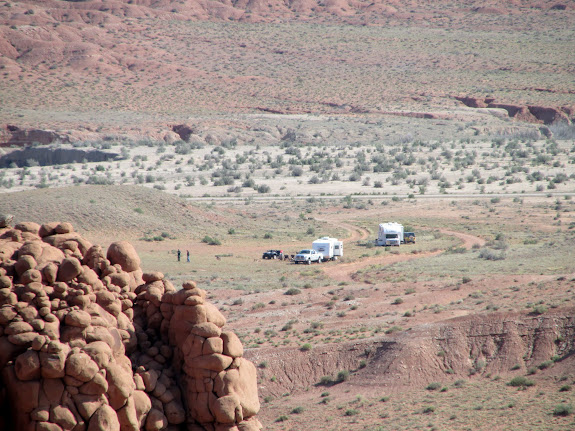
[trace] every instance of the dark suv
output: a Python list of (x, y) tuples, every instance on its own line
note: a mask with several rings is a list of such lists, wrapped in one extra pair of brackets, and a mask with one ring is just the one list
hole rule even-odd
[(283, 259), (283, 251), (281, 250), (269, 250), (265, 252), (264, 251), (262, 258), (265, 259)]

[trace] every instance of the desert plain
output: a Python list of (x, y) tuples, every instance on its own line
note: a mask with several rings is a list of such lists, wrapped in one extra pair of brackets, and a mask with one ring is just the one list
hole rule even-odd
[[(0, 5), (0, 119), (3, 127), (0, 151), (0, 213), (14, 215), (16, 221), (69, 222), (89, 240), (104, 247), (119, 239), (132, 242), (146, 271), (160, 271), (177, 286), (192, 278), (227, 318), (227, 327), (238, 335), (258, 371), (259, 419), (267, 430), (481, 430), (494, 429), (565, 430), (574, 429), (575, 339), (575, 124), (575, 4), (571, 2), (317, 2), (175, 2), (167, 1), (5, 2)], [(290, 256), (323, 235), (344, 240), (344, 258), (310, 266), (260, 258), (266, 249), (280, 249)], [(397, 221), (416, 234), (416, 243), (392, 247), (374, 247), (379, 222)]]

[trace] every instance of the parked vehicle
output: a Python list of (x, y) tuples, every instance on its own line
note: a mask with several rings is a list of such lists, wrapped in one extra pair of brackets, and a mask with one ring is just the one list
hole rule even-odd
[(322, 260), (325, 261), (331, 260), (335, 260), (339, 257), (343, 256), (343, 242), (335, 238), (323, 237), (316, 240), (312, 243), (312, 248), (322, 255)]
[(295, 264), (303, 263), (310, 264), (313, 262), (321, 263), (322, 259), (322, 255), (314, 249), (302, 249), (294, 258)]
[(265, 259), (278, 259), (283, 260), (283, 251), (281, 250), (267, 250), (267, 251), (263, 253), (262, 258)]
[(404, 235), (404, 243), (407, 244), (415, 244), (416, 240), (416, 238), (415, 233), (411, 232), (405, 232)]
[(388, 222), (379, 224), (378, 234), (378, 238), (376, 240), (376, 245), (383, 246), (398, 246), (404, 242), (404, 228), (401, 224), (394, 222)]

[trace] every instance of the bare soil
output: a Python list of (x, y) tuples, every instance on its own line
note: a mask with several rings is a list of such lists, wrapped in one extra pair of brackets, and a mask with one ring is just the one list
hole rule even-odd
[[(554, 414), (559, 406), (575, 406), (574, 392), (575, 211), (573, 47), (575, 43), (575, 8), (572, 1), (455, 2), (278, 2), (69, 1), (8, 1), (0, 5), (1, 156), (27, 145), (105, 150), (120, 155), (114, 162), (8, 166), (0, 172), (0, 213), (13, 213), (16, 221), (69, 221), (87, 238), (105, 247), (119, 238), (133, 242), (147, 271), (162, 271), (176, 286), (191, 278), (208, 293), (246, 345), (246, 355), (258, 366), (262, 421), (268, 430), (495, 429), (574, 430), (573, 414)], [(291, 255), (324, 234), (345, 240), (344, 259), (305, 267), (284, 261), (262, 261), (262, 251), (279, 248)], [(412, 227), (418, 242), (391, 250), (373, 246), (378, 223), (395, 220)], [(531, 385), (511, 386), (513, 377), (524, 377)]]

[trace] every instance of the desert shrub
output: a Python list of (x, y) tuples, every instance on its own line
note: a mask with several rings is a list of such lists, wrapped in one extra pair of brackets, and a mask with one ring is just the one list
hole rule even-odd
[(315, 174), (308, 182), (308, 183), (313, 184), (317, 184), (321, 183), (321, 181)]
[(261, 194), (268, 193), (271, 191), (271, 188), (267, 185), (264, 184), (257, 187), (257, 192)]
[(282, 415), (278, 417), (275, 421), (276, 422), (280, 422), (287, 421), (289, 419), (286, 415)]
[(264, 239), (272, 239), (273, 237), (271, 233), (267, 232), (264, 235)]
[(386, 335), (387, 334), (390, 334), (394, 332), (402, 331), (403, 330), (402, 327), (398, 326), (393, 326), (385, 330)]
[(247, 179), (242, 183), (242, 187), (251, 188), (256, 188), (256, 185), (254, 180), (250, 178), (248, 179)]
[(330, 385), (334, 383), (332, 376), (322, 376), (320, 380), (319, 385), (323, 385), (325, 386)]
[(356, 182), (361, 180), (361, 174), (357, 172), (353, 172), (349, 177), (348, 180), (351, 182)]
[(553, 411), (553, 415), (556, 416), (567, 416), (573, 413), (573, 406), (570, 404), (559, 404), (561, 405), (557, 405)]
[(392, 304), (397, 305), (402, 304), (404, 302), (403, 299), (398, 297), (398, 298), (395, 299), (392, 303)]
[(216, 238), (213, 238), (207, 235), (200, 241), (209, 245), (221, 245), (221, 241)]
[(444, 252), (447, 254), (463, 254), (467, 252), (467, 249), (464, 247), (450, 247)]
[(479, 254), (479, 258), (492, 261), (504, 260), (506, 257), (506, 255), (504, 251), (496, 252), (492, 250), (485, 248), (484, 248), (480, 250)]
[(535, 383), (531, 380), (528, 379), (524, 376), (518, 376), (511, 379), (511, 380), (508, 384), (509, 386), (516, 387), (524, 388), (526, 387), (533, 386)]
[(430, 383), (426, 388), (428, 390), (433, 391), (441, 388), (441, 384), (437, 382), (432, 382), (434, 383)]
[(291, 168), (290, 166), (291, 174), (291, 175), (295, 177), (299, 177), (303, 175), (303, 168), (299, 166), (292, 166)]
[(537, 305), (533, 308), (533, 312), (532, 313), (536, 315), (541, 315), (547, 312), (547, 307), (541, 304), (538, 305)]
[(466, 382), (466, 381), (462, 379), (459, 379), (455, 381), (454, 384), (455, 387), (460, 388), (464, 386)]
[(300, 351), (304, 352), (308, 351), (312, 349), (312, 345), (309, 343), (305, 343), (300, 347)]
[(569, 124), (565, 122), (559, 122), (559, 123), (551, 125), (548, 127), (551, 131), (556, 139), (566, 140), (571, 139), (575, 139), (575, 124)]
[(347, 409), (345, 412), (345, 416), (354, 416), (360, 413), (359, 412), (357, 409)]
[(113, 185), (114, 183), (113, 179), (102, 176), (95, 175), (91, 175), (86, 182), (86, 184), (97, 185)]
[(431, 406), (427, 406), (429, 407), (425, 407), (422, 412), (425, 414), (429, 414), (434, 412), (435, 411), (435, 407)]
[(561, 386), (559, 390), (560, 392), (564, 392), (571, 391), (572, 388), (571, 385), (565, 385)]
[(545, 361), (538, 365), (538, 368), (542, 370), (545, 369), (546, 369), (552, 366), (554, 362), (551, 360), (547, 360), (549, 361)]
[(297, 295), (301, 293), (301, 290), (296, 288), (290, 288), (283, 294), (286, 295), (291, 295), (289, 296)]
[(304, 408), (300, 406), (293, 408), (291, 411), (292, 414), (299, 414), (303, 412), (304, 410)]
[(349, 380), (350, 372), (347, 370), (343, 370), (338, 372), (336, 380), (338, 382), (343, 382)]

